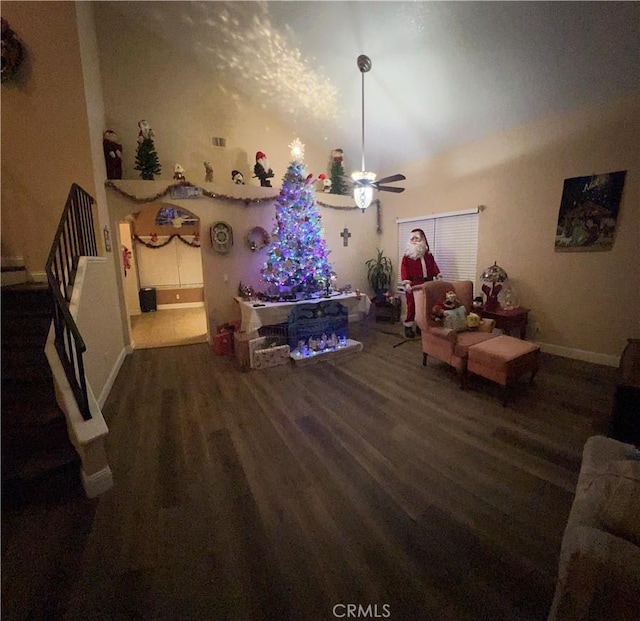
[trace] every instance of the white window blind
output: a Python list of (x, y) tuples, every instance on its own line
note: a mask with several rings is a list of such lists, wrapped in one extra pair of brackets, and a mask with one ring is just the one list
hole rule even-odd
[(426, 234), (429, 246), (443, 277), (447, 280), (470, 280), (475, 282), (476, 278), (477, 251), (478, 245), (478, 209), (453, 212), (432, 215), (414, 219), (398, 220), (398, 280), (400, 280), (400, 266), (411, 231), (416, 228), (422, 229)]

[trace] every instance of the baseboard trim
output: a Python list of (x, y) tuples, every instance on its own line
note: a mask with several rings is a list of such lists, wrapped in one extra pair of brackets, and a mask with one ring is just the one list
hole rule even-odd
[(28, 281), (27, 276), (27, 271), (23, 268), (12, 268), (9, 270), (2, 270), (1, 277), (1, 286), (9, 286), (26, 283)]
[(166, 304), (158, 304), (157, 307), (158, 310), (170, 310), (175, 309), (196, 308), (204, 306), (204, 302), (184, 302), (186, 303)]
[(87, 497), (94, 498), (99, 496), (113, 487), (113, 478), (111, 469), (107, 466), (106, 467), (91, 475), (87, 475), (81, 468), (82, 483)]
[(119, 372), (124, 361), (129, 352), (127, 351), (128, 347), (124, 347), (121, 351), (114, 365), (113, 366), (108, 378), (97, 400), (101, 409), (103, 407), (108, 397)]
[(45, 283), (48, 281), (47, 278), (46, 272), (42, 271), (43, 272), (37, 271), (39, 272), (30, 272), (31, 279), (35, 282), (41, 283)]
[(24, 257), (20, 256), (11, 256), (13, 257), (6, 256), (2, 256), (0, 260), (1, 262), (1, 267), (3, 270), (18, 269), (26, 269), (24, 259)]
[(571, 348), (545, 343), (539, 343), (542, 352), (582, 361), (614, 367), (618, 367), (620, 363), (620, 356), (610, 355)]

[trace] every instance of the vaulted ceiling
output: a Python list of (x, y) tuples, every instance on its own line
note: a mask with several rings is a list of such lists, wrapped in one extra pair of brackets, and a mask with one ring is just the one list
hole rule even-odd
[(502, 129), (583, 106), (595, 105), (640, 92), (640, 4), (635, 2), (296, 2), (247, 2), (195, 1), (191, 2), (113, 2), (113, 7), (157, 32), (171, 45), (186, 48), (202, 63), (223, 70), (234, 88), (285, 120), (300, 134), (326, 141), (328, 150), (339, 145), (359, 163), (361, 147), (361, 74), (355, 63), (360, 53), (370, 56), (374, 67), (364, 76), (366, 167), (384, 175), (402, 171), (402, 165)]

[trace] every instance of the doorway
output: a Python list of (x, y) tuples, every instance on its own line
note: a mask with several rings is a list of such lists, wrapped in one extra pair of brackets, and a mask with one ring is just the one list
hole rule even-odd
[(204, 305), (199, 307), (172, 309), (160, 309), (153, 312), (148, 312), (130, 316), (132, 345), (134, 349), (144, 349), (207, 342), (207, 323)]
[[(124, 298), (129, 321), (131, 346), (135, 349), (144, 349), (208, 342), (208, 327), (204, 296), (202, 272), (202, 259), (199, 241), (199, 218), (186, 210), (170, 203), (154, 203), (146, 206), (139, 212), (131, 214), (119, 223), (120, 257)], [(149, 303), (151, 293), (153, 301)]]

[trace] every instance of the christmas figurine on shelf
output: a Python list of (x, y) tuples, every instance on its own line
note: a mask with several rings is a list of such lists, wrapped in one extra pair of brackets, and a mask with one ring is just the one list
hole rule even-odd
[(272, 187), (269, 179), (274, 177), (274, 173), (269, 165), (266, 154), (260, 151), (256, 152), (256, 162), (254, 166), (254, 176), (260, 180), (260, 185), (263, 187)]
[(212, 183), (213, 181), (213, 169), (209, 161), (204, 161), (205, 175), (205, 179), (204, 181), (208, 183)]
[(186, 180), (185, 175), (185, 170), (180, 164), (176, 163), (174, 167), (174, 172), (173, 179), (177, 181), (184, 181)]
[(233, 183), (240, 185), (244, 185), (245, 184), (243, 175), (240, 171), (236, 170), (231, 171), (231, 176)]
[(401, 282), (405, 290), (407, 311), (404, 323), (406, 337), (412, 339), (415, 335), (415, 302), (412, 287), (419, 284), (441, 277), (439, 268), (433, 256), (430, 252), (426, 235), (422, 229), (412, 229), (401, 264)]
[(119, 142), (117, 135), (113, 130), (106, 130), (103, 134), (103, 148), (106, 166), (107, 175), (107, 179), (122, 179), (122, 146)]
[(332, 184), (330, 179), (323, 173), (318, 176), (318, 182), (319, 186), (318, 191), (323, 191), (321, 192), (329, 193), (331, 189)]
[(140, 143), (147, 139), (151, 139), (155, 136), (152, 129), (147, 121), (143, 119), (138, 122), (139, 131), (138, 136), (138, 142)]
[(342, 195), (348, 194), (348, 187), (344, 179), (345, 175), (343, 164), (343, 151), (340, 147), (333, 150), (331, 154), (332, 160), (330, 175), (330, 187), (329, 192), (333, 194)]
[(138, 124), (139, 129), (138, 140), (138, 144), (134, 169), (140, 171), (140, 175), (143, 180), (153, 180), (155, 176), (160, 174), (161, 168), (153, 140), (154, 135), (149, 123), (145, 120), (141, 120)]

